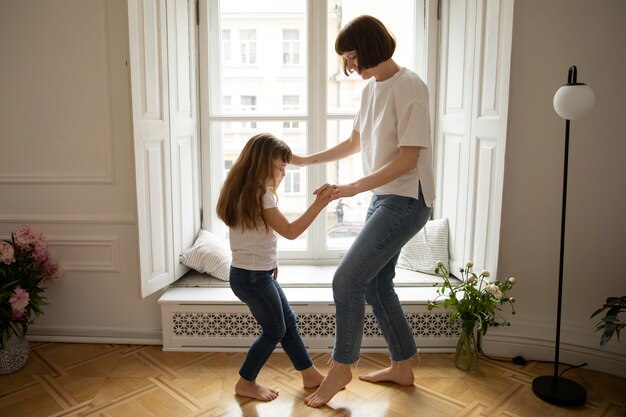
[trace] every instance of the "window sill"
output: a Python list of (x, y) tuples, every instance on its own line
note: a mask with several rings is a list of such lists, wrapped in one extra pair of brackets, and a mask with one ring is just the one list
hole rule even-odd
[[(332, 265), (280, 265), (278, 278), (285, 293), (291, 304), (333, 304), (331, 285), (332, 279), (336, 266)], [(159, 304), (241, 304), (240, 300), (231, 292), (228, 282), (192, 270), (169, 287), (159, 300)], [(403, 304), (425, 304), (436, 297), (442, 279), (432, 275), (397, 268), (394, 282), (396, 290), (400, 299)]]

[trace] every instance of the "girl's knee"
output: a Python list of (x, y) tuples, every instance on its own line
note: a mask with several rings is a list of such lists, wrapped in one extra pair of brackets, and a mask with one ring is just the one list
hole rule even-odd
[(286, 327), (283, 322), (283, 325), (278, 324), (270, 329), (264, 329), (262, 333), (263, 337), (273, 342), (278, 343), (283, 339), (286, 333)]

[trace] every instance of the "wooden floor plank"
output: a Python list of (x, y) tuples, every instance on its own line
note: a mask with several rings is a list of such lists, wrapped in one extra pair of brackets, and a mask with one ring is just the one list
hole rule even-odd
[[(588, 401), (584, 406), (573, 408), (556, 407), (540, 400), (532, 392), (531, 383), (535, 376), (549, 374), (549, 365), (531, 362), (522, 368), (512, 363), (481, 358), (478, 371), (466, 373), (454, 368), (451, 354), (422, 354), (414, 359), (415, 385), (403, 388), (390, 383), (373, 384), (358, 380), (357, 375), (388, 366), (388, 354), (364, 354), (355, 369), (353, 381), (326, 406), (315, 410), (305, 405), (304, 400), (312, 391), (303, 388), (300, 373), (294, 370), (287, 356), (281, 353), (274, 353), (259, 375), (258, 382), (278, 390), (280, 394), (276, 400), (266, 403), (236, 396), (234, 390), (239, 368), (245, 357), (245, 353), (203, 352), (165, 352), (158, 346), (48, 343), (32, 343), (29, 362), (19, 372), (0, 376), (0, 417), (104, 416), (113, 417), (239, 417), (284, 416), (297, 417), (340, 416), (363, 417), (428, 417), (449, 416), (464, 417), (493, 416), (514, 417), (559, 416), (626, 417), (626, 379), (585, 369), (575, 369), (567, 372), (567, 377), (583, 385), (587, 391)], [(329, 355), (316, 353), (311, 355), (321, 372), (328, 371)]]

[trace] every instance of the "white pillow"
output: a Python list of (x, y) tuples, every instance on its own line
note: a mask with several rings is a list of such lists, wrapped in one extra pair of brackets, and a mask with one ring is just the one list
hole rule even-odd
[(449, 269), (449, 253), (448, 242), (449, 226), (447, 217), (428, 221), (426, 225), (402, 248), (398, 261), (397, 266), (401, 268), (434, 275), (435, 265), (437, 261), (442, 261), (448, 271)]
[(192, 247), (184, 251), (180, 259), (181, 263), (199, 272), (208, 274), (223, 281), (229, 281), (230, 267), (232, 259), (231, 251), (227, 246), (225, 241), (205, 230), (201, 229), (197, 238)]

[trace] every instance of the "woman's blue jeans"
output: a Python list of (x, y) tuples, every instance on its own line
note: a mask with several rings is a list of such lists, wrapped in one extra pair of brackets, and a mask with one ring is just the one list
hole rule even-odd
[(347, 252), (337, 269), (333, 279), (333, 292), (336, 309), (336, 335), (332, 359), (343, 364), (352, 364), (358, 360), (363, 333), (365, 309), (365, 302), (370, 304), (389, 348), (391, 360), (398, 361), (409, 359), (417, 352), (413, 335), (394, 288), (395, 267), (402, 247), (424, 226), (430, 217), (432, 209), (426, 206), (420, 189), (420, 199), (391, 195), (374, 195), (368, 209), (365, 225)]
[(247, 354), (239, 373), (241, 377), (253, 382), (279, 342), (293, 364), (296, 370), (301, 371), (311, 367), (313, 363), (299, 334), (296, 317), (289, 304), (282, 289), (274, 277), (274, 271), (252, 271), (230, 266), (230, 287), (238, 298), (247, 304), (252, 314), (262, 329), (260, 336), (253, 342)]

